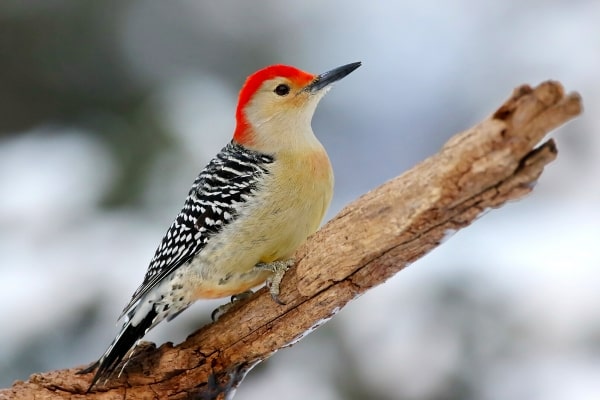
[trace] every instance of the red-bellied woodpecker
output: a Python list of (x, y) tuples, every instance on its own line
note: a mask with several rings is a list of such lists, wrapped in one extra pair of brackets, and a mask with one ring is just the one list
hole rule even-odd
[(120, 332), (98, 362), (81, 372), (86, 373), (99, 366), (89, 389), (101, 379), (107, 380), (132, 347), (152, 328), (164, 319), (171, 320), (198, 299), (217, 298), (239, 294), (268, 280), (273, 298), (278, 301), (279, 284), (297, 247), (311, 234), (317, 230), (329, 205), (333, 190), (333, 174), (328, 155), (313, 133), (311, 121), (317, 105), (332, 83), (343, 78), (362, 64), (355, 62), (315, 76), (291, 66), (275, 65), (259, 70), (247, 79), (240, 92), (236, 115), (237, 124), (232, 140), (201, 172), (191, 187), (183, 208), (168, 230), (151, 261), (143, 281), (122, 313), (123, 324)]

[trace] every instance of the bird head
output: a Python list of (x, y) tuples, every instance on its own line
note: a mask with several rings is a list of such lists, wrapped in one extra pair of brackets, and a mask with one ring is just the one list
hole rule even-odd
[(314, 136), (311, 127), (311, 120), (318, 103), (334, 82), (340, 80), (360, 66), (360, 61), (342, 66), (321, 74), (315, 75), (290, 66), (282, 65), (273, 65), (260, 70), (248, 77), (240, 92), (236, 114), (237, 125), (234, 135), (234, 141), (247, 147), (266, 152), (275, 151), (295, 145), (313, 145), (318, 142)]

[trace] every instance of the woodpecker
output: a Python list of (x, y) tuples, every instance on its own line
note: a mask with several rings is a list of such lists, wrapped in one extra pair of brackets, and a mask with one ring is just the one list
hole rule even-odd
[(291, 66), (275, 65), (261, 69), (248, 77), (240, 92), (236, 113), (236, 127), (232, 139), (209, 163), (200, 173), (192, 185), (181, 211), (168, 229), (149, 264), (145, 277), (118, 319), (123, 321), (121, 331), (98, 361), (79, 373), (89, 373), (98, 367), (88, 391), (101, 379), (107, 380), (127, 354), (147, 332), (163, 320), (171, 320), (198, 299), (219, 298), (239, 294), (267, 281), (273, 299), (278, 301), (279, 284), (286, 270), (294, 261), (290, 259), (298, 246), (317, 230), (332, 199), (334, 177), (328, 154), (311, 129), (311, 121), (317, 105), (332, 84), (358, 68), (362, 63), (354, 62), (315, 76)]

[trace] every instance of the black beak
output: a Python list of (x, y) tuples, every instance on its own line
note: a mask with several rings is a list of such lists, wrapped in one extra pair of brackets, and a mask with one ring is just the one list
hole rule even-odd
[(343, 78), (352, 72), (356, 69), (361, 66), (361, 62), (354, 62), (331, 70), (321, 74), (316, 77), (304, 90), (309, 92), (314, 93), (339, 80)]

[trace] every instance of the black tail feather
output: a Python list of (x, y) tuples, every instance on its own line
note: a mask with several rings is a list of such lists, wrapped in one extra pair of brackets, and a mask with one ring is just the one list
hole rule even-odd
[(108, 379), (119, 365), (119, 364), (138, 340), (142, 338), (153, 325), (154, 320), (157, 315), (153, 308), (137, 326), (127, 323), (119, 335), (99, 361), (87, 368), (81, 371), (81, 373), (91, 372), (97, 365), (98, 368), (92, 380), (87, 392), (89, 393), (98, 381), (102, 379)]

